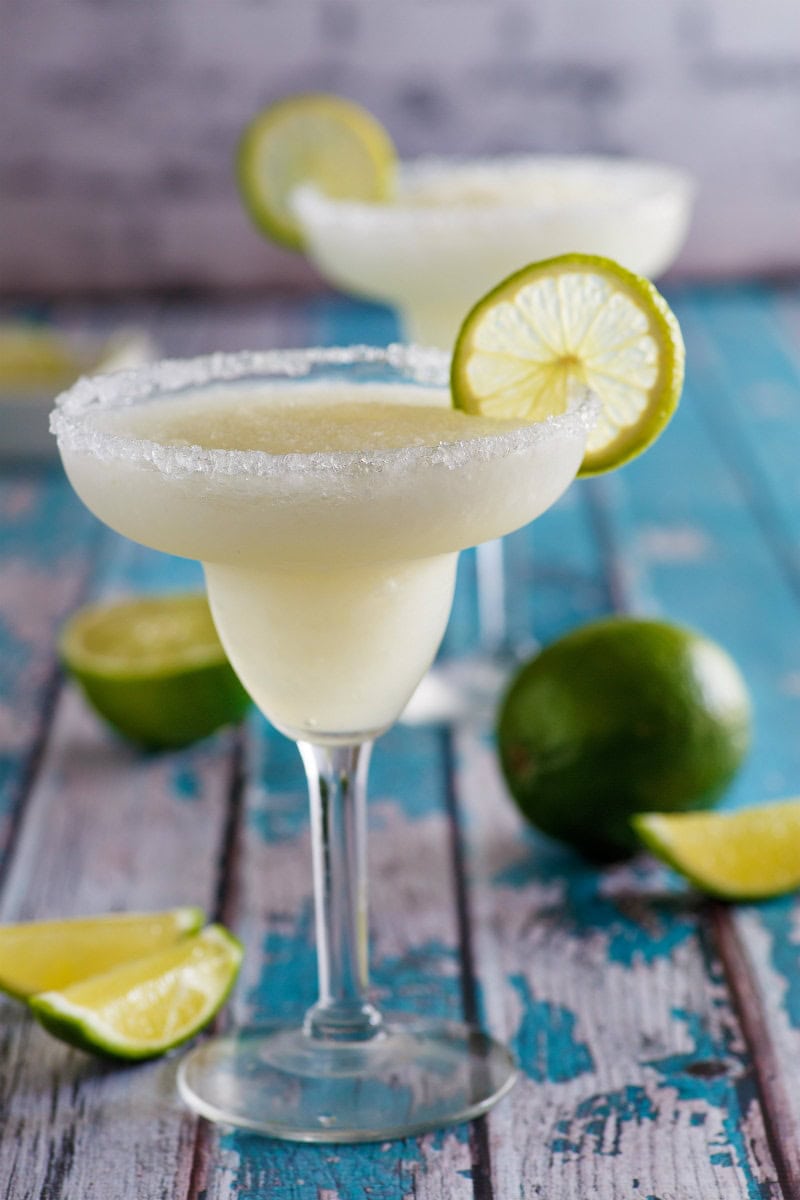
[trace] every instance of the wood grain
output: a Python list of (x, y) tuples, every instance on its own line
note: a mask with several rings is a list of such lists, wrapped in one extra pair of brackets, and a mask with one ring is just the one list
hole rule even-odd
[[(440, 737), (436, 733), (397, 728), (379, 742), (374, 755), (369, 844), (372, 923), (372, 983), (377, 1002), (384, 1008), (460, 1017), (462, 1010), (456, 918)], [(274, 1018), (299, 1021), (306, 1006), (316, 999), (310, 854), (305, 786), (297, 750), (255, 721), (250, 740), (251, 756), (240, 864), (241, 873), (235, 927), (249, 949), (230, 1015), (236, 1025)], [(293, 1200), (314, 1200), (326, 1190), (333, 1197), (406, 1196), (469, 1200), (470, 1149), (465, 1128), (417, 1139), (369, 1146), (297, 1146), (241, 1134), (213, 1135), (206, 1176), (199, 1186), (209, 1200), (250, 1192)]]
[[(461, 729), (452, 742), (440, 731), (397, 728), (378, 744), (373, 765), (371, 819), (373, 981), (379, 1001), (445, 1015), (474, 1010), (518, 1053), (524, 1075), (515, 1092), (484, 1121), (424, 1138), (369, 1147), (294, 1147), (197, 1124), (176, 1101), (173, 1060), (122, 1070), (99, 1065), (45, 1037), (9, 1002), (0, 1007), (0, 1104), (5, 1118), (0, 1147), (0, 1198), (18, 1200), (171, 1196), (171, 1200), (266, 1196), (274, 1200), (505, 1200), (515, 1196), (605, 1200), (787, 1200), (800, 1192), (800, 1008), (795, 899), (727, 910), (710, 908), (666, 871), (644, 859), (598, 872), (524, 829), (499, 780), (492, 741), (480, 730)], [(56, 474), (0, 479), (0, 704), (1, 795), (9, 854), (0, 881), (1, 919), (192, 901), (223, 909), (247, 943), (246, 967), (226, 1021), (295, 1014), (314, 998), (315, 979), (305, 789), (297, 751), (254, 715), (242, 740), (227, 734), (182, 754), (141, 758), (101, 729), (72, 686), (54, 691), (53, 634), (63, 613), (83, 595), (197, 586), (197, 568), (95, 532)], [(689, 349), (689, 376), (680, 414), (656, 449), (615, 477), (574, 487), (550, 513), (507, 545), (513, 629), (547, 640), (613, 607), (688, 622), (722, 641), (742, 665), (755, 699), (755, 745), (728, 801), (737, 806), (799, 790), (800, 642), (796, 565), (800, 536), (796, 409), (800, 301), (797, 293), (704, 288), (673, 292)], [(310, 306), (266, 300), (228, 312), (193, 304), (128, 309), (173, 352), (302, 341), (390, 340), (396, 333), (389, 313), (322, 298)], [(458, 652), (475, 637), (474, 572), (465, 554), (447, 649)], [(77, 324), (88, 318), (77, 309), (61, 317)]]
[[(20, 717), (21, 742), (12, 746), (27, 793), (17, 788), (14, 839), (0, 897), (0, 914), (4, 921), (196, 903), (209, 909), (215, 904), (230, 790), (231, 740), (228, 734), (177, 755), (145, 756), (118, 741), (90, 711), (72, 683), (60, 689), (47, 719), (46, 738), (37, 735), (38, 720), (25, 712), (37, 702), (29, 676), (22, 672), (5, 681), (4, 698)], [(131, 1185), (141, 1199), (186, 1194), (193, 1166), (196, 1124), (175, 1098), (173, 1059), (128, 1068), (103, 1064), (50, 1039), (9, 1000), (2, 1005), (4, 1053), (0, 1070), (0, 1100), (9, 1131), (0, 1144), (0, 1195), (15, 1198), (116, 1196)], [(8, 522), (3, 535), (15, 552), (4, 557), (3, 587), (8, 591), (6, 629), (31, 648), (36, 676), (52, 677), (55, 671), (55, 631), (64, 612), (85, 596), (199, 585), (198, 568), (138, 548), (107, 532), (77, 504), (59, 470), (37, 473), (25, 495), (12, 503), (12, 514), (27, 527)], [(23, 766), (39, 750), (35, 773)], [(151, 308), (139, 318), (158, 316)]]

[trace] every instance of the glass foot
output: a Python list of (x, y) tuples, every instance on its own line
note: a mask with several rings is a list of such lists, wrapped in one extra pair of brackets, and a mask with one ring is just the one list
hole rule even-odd
[(481, 1115), (512, 1088), (517, 1070), (507, 1049), (476, 1028), (455, 1023), (387, 1021), (383, 1031), (366, 1043), (320, 1043), (295, 1027), (269, 1026), (207, 1041), (190, 1052), (179, 1065), (178, 1086), (184, 1101), (207, 1119), (290, 1140), (329, 1143), (377, 1141), (410, 1136)]

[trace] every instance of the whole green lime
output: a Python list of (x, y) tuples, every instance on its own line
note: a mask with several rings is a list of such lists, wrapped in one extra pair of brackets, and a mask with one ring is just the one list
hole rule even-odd
[(744, 758), (750, 738), (750, 702), (745, 682), (730, 655), (715, 642), (691, 630), (660, 621), (617, 617), (588, 624), (547, 647), (516, 674), (500, 708), (498, 728), (499, 755), (508, 786), (526, 819), (545, 833), (567, 842), (595, 860), (610, 860), (632, 852), (638, 845), (629, 817), (643, 811), (677, 812), (711, 807), (722, 795)]

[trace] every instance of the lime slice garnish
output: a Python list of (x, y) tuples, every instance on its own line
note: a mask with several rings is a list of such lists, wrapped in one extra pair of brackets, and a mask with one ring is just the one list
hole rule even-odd
[(237, 178), (242, 199), (257, 228), (274, 240), (293, 249), (303, 249), (302, 233), (290, 206), (293, 191), (307, 183), (334, 198), (381, 202), (390, 194), (396, 158), (394, 147), (382, 125), (362, 107), (344, 98), (325, 94), (311, 93), (289, 97), (263, 110), (248, 124), (240, 141), (237, 158)]
[(233, 986), (242, 958), (242, 944), (221, 926), (211, 925), (201, 932), (181, 940), (174, 945), (68, 987), (39, 994), (30, 1000), (30, 1007), (37, 1019), (55, 1036), (85, 1050), (128, 1059), (141, 1059), (161, 1054), (192, 1037), (210, 1021), (223, 1004)]
[(214, 626), (206, 598), (198, 593), (143, 598), (107, 605), (89, 606), (75, 613), (62, 630), (59, 647), (63, 661), (97, 711), (123, 735), (152, 748), (183, 746), (207, 735), (223, 725), (240, 720), (250, 700), (228, 662)]
[(589, 437), (580, 475), (590, 475), (618, 467), (644, 450), (663, 430), (678, 404), (683, 380), (684, 347), (678, 323), (665, 300), (648, 280), (599, 255), (569, 254), (529, 265), (507, 278), (472, 308), (459, 331), (452, 364), (453, 404), (471, 413), (502, 418), (542, 420), (565, 411), (575, 382), (589, 387), (601, 401), (601, 413)]
[(54, 391), (71, 384), (80, 373), (82, 364), (79, 357), (64, 337), (50, 329), (19, 322), (0, 323), (0, 391), (24, 392), (45, 390)]
[(670, 814), (644, 813), (633, 818), (634, 829), (649, 849), (704, 892), (728, 900), (757, 900), (776, 896), (800, 888), (800, 799), (793, 799), (733, 812)]
[(0, 989), (20, 998), (53, 989), (61, 989), (172, 944), (202, 927), (206, 916), (201, 909), (194, 907), (179, 907), (167, 911), (150, 913), (125, 913), (60, 920), (26, 922), (0, 926)]

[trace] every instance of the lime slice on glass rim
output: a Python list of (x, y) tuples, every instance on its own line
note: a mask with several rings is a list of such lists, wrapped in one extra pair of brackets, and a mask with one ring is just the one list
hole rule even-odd
[(291, 195), (301, 185), (310, 184), (330, 197), (379, 202), (389, 198), (396, 160), (394, 147), (386, 130), (369, 112), (356, 103), (337, 96), (321, 93), (309, 93), (292, 96), (277, 102), (256, 115), (245, 128), (238, 147), (236, 169), (238, 185), (244, 205), (258, 229), (279, 244), (302, 251), (303, 235), (291, 209)]
[(154, 913), (114, 913), (97, 916), (25, 922), (0, 926), (0, 990), (22, 999), (43, 991), (63, 988), (170, 945), (199, 930), (205, 921), (205, 915), (199, 907), (185, 906)]
[(58, 645), (65, 666), (80, 684), (90, 703), (118, 732), (151, 749), (185, 746), (222, 726), (240, 720), (251, 702), (227, 659), (213, 623), (206, 598), (200, 593), (146, 597), (114, 603), (88, 606), (75, 613), (63, 627)]
[(662, 431), (678, 406), (683, 380), (685, 351), (677, 319), (653, 284), (606, 257), (575, 253), (531, 264), (505, 279), (474, 306), (462, 324), (454, 350), (451, 380), (454, 405), (468, 412), (489, 417), (542, 420), (565, 411), (574, 385), (588, 386), (601, 402), (600, 415), (589, 436), (580, 475), (591, 475), (619, 467), (643, 451)]
[(65, 988), (43, 992), (29, 1000), (30, 1009), (43, 1026), (56, 1037), (89, 1052), (133, 1060), (158, 1056), (188, 1040), (208, 1024), (227, 998), (238, 974), (243, 952), (240, 942), (220, 925), (212, 925), (174, 945)]
[(641, 813), (632, 818), (634, 829), (649, 850), (704, 892), (725, 900), (762, 900), (800, 888), (800, 797), (732, 812), (667, 814), (659, 813)]

